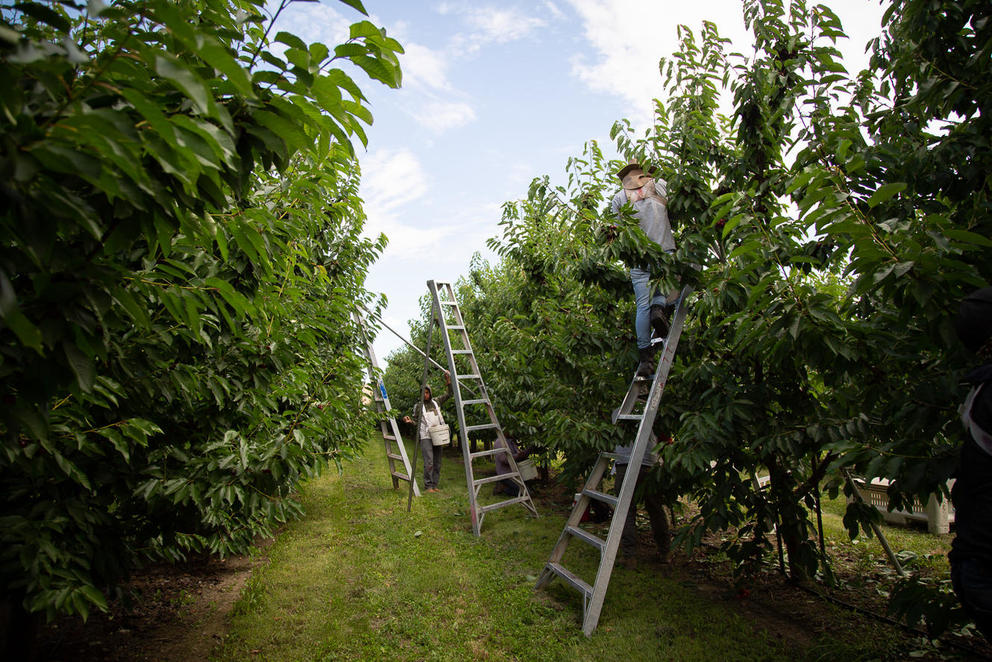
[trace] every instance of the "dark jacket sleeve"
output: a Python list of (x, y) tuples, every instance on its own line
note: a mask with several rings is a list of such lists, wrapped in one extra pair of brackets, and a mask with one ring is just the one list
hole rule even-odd
[(444, 394), (439, 397), (435, 399), (439, 406), (443, 406), (452, 395), (452, 388), (449, 382), (446, 390)]

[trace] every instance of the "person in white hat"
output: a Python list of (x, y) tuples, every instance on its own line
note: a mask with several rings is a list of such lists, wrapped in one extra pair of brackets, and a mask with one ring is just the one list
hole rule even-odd
[[(667, 252), (672, 253), (676, 248), (667, 207), (667, 185), (664, 180), (654, 177), (654, 170), (649, 168), (647, 173), (640, 163), (633, 159), (616, 174), (623, 184), (621, 190), (613, 197), (610, 207), (611, 213), (618, 215), (622, 207), (628, 203), (632, 206), (640, 227), (648, 237)], [(654, 372), (654, 363), (651, 339), (652, 328), (658, 337), (664, 337), (668, 332), (667, 309), (669, 302), (676, 299), (678, 292), (666, 294), (651, 292), (650, 284), (651, 272), (644, 267), (631, 267), (630, 274), (635, 296), (636, 308), (635, 327), (639, 357), (637, 377), (648, 377)]]

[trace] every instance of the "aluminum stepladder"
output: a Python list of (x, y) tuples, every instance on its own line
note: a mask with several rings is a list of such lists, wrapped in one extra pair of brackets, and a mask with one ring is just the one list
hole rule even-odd
[[(381, 378), (382, 373), (375, 354), (369, 329), (363, 317), (357, 312), (353, 312), (353, 317), (362, 336), (364, 353), (369, 365), (371, 378), (376, 384), (373, 396), (377, 412), (389, 415), (380, 417), (380, 428), (384, 440), (385, 450), (394, 489), (398, 489), (400, 480), (411, 481), (413, 494), (420, 497), (420, 490), (412, 476), (412, 468), (389, 400), (387, 390)], [(398, 466), (397, 462), (402, 462), (402, 467)]]
[[(638, 423), (637, 434), (629, 460), (629, 467), (617, 497), (598, 489), (611, 463), (618, 456), (613, 453), (601, 453), (589, 476), (558, 540), (534, 587), (539, 589), (558, 576), (583, 595), (583, 632), (588, 637), (597, 626), (617, 554), (627, 514), (631, 507), (641, 464), (649, 449), (653, 425), (685, 320), (687, 300), (692, 290), (686, 286), (680, 293), (661, 356), (652, 379), (633, 379), (621, 405), (613, 414), (613, 422), (630, 421)], [(561, 562), (572, 537), (582, 540), (600, 551), (600, 560), (595, 579), (591, 585), (565, 567)], [(606, 540), (580, 528), (579, 524), (592, 499), (614, 507)], [(632, 413), (639, 401), (644, 403), (642, 413)]]
[[(433, 319), (428, 334), (429, 339), (435, 323), (440, 327), (442, 340), (447, 357), (456, 409), (468, 491), (473, 532), (475, 536), (479, 536), (483, 519), (488, 512), (520, 503), (534, 516), (539, 516), (525, 483), (520, 475), (517, 464), (509, 450), (509, 446), (497, 418), (471, 346), (463, 317), (456, 301), (451, 284), (432, 281), (426, 282), (433, 298), (432, 315)], [(512, 480), (519, 488), (519, 496), (484, 505), (479, 505), (479, 494), (482, 486), (506, 479)], [(475, 479), (472, 462), (477, 459), (496, 456), (503, 452), (510, 468), (509, 473)], [(493, 430), (503, 446), (477, 452), (470, 451), (469, 436), (473, 431)], [(482, 425), (466, 425), (465, 408), (471, 406), (484, 406), (490, 422)], [(463, 400), (461, 392), (462, 381), (468, 383), (477, 382), (478, 397)], [(462, 364), (455, 360), (460, 356)]]

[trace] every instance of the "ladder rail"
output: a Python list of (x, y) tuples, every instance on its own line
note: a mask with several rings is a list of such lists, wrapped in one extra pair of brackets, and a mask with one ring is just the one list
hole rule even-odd
[(681, 291), (665, 342), (663, 352), (650, 384), (643, 413), (638, 416), (629, 416), (634, 403), (643, 393), (644, 384), (634, 378), (620, 408), (614, 412), (613, 421), (638, 420), (638, 429), (628, 462), (628, 468), (616, 499), (607, 538), (600, 548), (600, 562), (592, 585), (571, 579), (572, 575), (560, 564), (571, 538), (577, 537), (595, 546), (599, 546), (592, 536), (577, 526), (594, 496), (601, 501), (606, 494), (597, 490), (610, 461), (617, 459), (614, 453), (601, 453), (596, 463), (536, 584), (535, 588), (540, 588), (556, 577), (562, 577), (566, 582), (583, 593), (583, 633), (589, 637), (597, 626), (613, 569), (627, 515), (632, 505), (641, 466), (647, 453), (653, 427), (686, 317), (686, 302), (693, 289), (687, 286)]
[[(368, 327), (363, 316), (357, 311), (353, 311), (353, 318), (362, 336), (365, 357), (369, 364), (370, 377), (376, 382), (376, 393), (372, 396), (379, 414), (388, 414), (388, 418), (380, 419), (380, 429), (382, 433), (390, 474), (394, 489), (398, 489), (400, 479), (410, 481), (412, 493), (417, 497), (421, 496), (419, 488), (416, 484), (415, 478), (402, 436), (395, 418), (386, 387), (381, 377), (382, 372), (375, 353)], [(398, 471), (395, 463), (398, 455), (406, 474)], [(396, 447), (396, 454), (390, 446), (391, 441)]]
[[(471, 345), (464, 319), (450, 283), (439, 283), (431, 280), (426, 283), (433, 299), (431, 331), (435, 323), (439, 326), (453, 384), (452, 389), (460, 434), (463, 438), (461, 443), (473, 532), (476, 537), (481, 536), (481, 527), (486, 513), (505, 506), (520, 503), (536, 517), (538, 514), (525, 483), (522, 479), (495, 411)], [(481, 455), (494, 455), (504, 452), (510, 468), (509, 473), (501, 475), (501, 479), (512, 479), (520, 489), (520, 496), (480, 507), (478, 500), (479, 491), (483, 485), (493, 481), (486, 478), (475, 480), (472, 460)], [(471, 399), (471, 404), (484, 404), (492, 426), (467, 426), (464, 407), (468, 404), (462, 397), (460, 379), (469, 377), (478, 381), (479, 396)], [(494, 429), (503, 449), (494, 449), (480, 454), (470, 452), (468, 432), (475, 429)], [(467, 358), (471, 373), (459, 374), (455, 359), (456, 353)], [(452, 347), (451, 331), (457, 333), (462, 347)], [(449, 324), (445, 316), (445, 306), (451, 313), (454, 324)]]

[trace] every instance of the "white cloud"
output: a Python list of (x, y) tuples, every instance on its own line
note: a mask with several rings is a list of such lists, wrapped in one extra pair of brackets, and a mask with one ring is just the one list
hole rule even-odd
[[(460, 4), (445, 2), (436, 7), (441, 15), (461, 15), (469, 31), (456, 34), (452, 38), (449, 50), (463, 54), (471, 54), (477, 52), (484, 46), (491, 43), (502, 44), (525, 38), (539, 28), (546, 26), (546, 20), (514, 8), (470, 5), (466, 3)], [(556, 9), (552, 4), (550, 9)]]
[(491, 7), (472, 8), (467, 17), (470, 25), (477, 29), (484, 40), (499, 43), (504, 43), (525, 37), (534, 30), (545, 25), (545, 21), (536, 17), (526, 15), (515, 9), (498, 9)]
[(294, 3), (281, 13), (276, 23), (276, 32), (285, 31), (296, 35), (308, 44), (315, 42), (323, 43), (332, 49), (337, 45), (345, 42), (349, 36), (349, 27), (352, 21), (328, 5), (320, 3)]
[(434, 133), (439, 134), (451, 129), (460, 127), (470, 123), (475, 119), (476, 115), (474, 110), (469, 104), (461, 102), (451, 102), (434, 99), (427, 101), (411, 112), (418, 122), (423, 126)]
[[(564, 0), (579, 16), (591, 53), (571, 57), (572, 74), (594, 91), (619, 97), (630, 105), (628, 116), (636, 125), (643, 126), (652, 119), (653, 99), (662, 93), (662, 82), (658, 66), (661, 58), (667, 58), (678, 49), (677, 25), (688, 25), (698, 36), (703, 20), (716, 22), (721, 36), (731, 40), (726, 50), (748, 54), (752, 51), (753, 37), (744, 25), (740, 0), (710, 0), (693, 3), (665, 3), (664, 11), (640, 0)], [(830, 5), (841, 19), (851, 39), (838, 42), (837, 46), (846, 53), (851, 72), (858, 69), (867, 61), (863, 53), (865, 41), (878, 31), (879, 20), (887, 2), (866, 2), (862, 0), (833, 0)]]
[(408, 149), (389, 150), (381, 149), (373, 152), (361, 160), (362, 173), (361, 196), (365, 201), (367, 209), (375, 209), (378, 213), (387, 214), (425, 195), (429, 188), (427, 176), (422, 165), (415, 155)]
[(443, 91), (448, 91), (452, 89), (448, 74), (449, 59), (441, 52), (416, 43), (408, 43), (404, 45), (405, 53), (399, 57), (403, 74), (405, 88), (424, 88)]
[(388, 237), (389, 243), (384, 256), (393, 256), (416, 260), (431, 257), (435, 258), (443, 252), (453, 250), (451, 242), (461, 241), (462, 227), (458, 221), (432, 225), (427, 228), (405, 222), (406, 218), (421, 218), (416, 214), (410, 214), (411, 208), (431, 192), (432, 186), (423, 165), (414, 153), (407, 149), (379, 149), (361, 159), (362, 174), (361, 195), (367, 217), (365, 233), (371, 237), (383, 233)]

